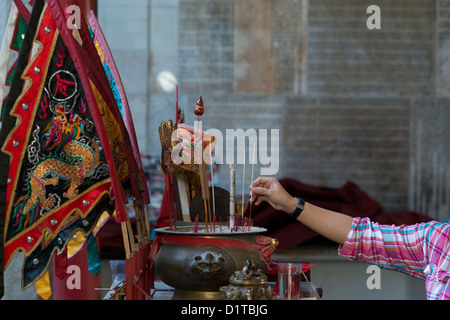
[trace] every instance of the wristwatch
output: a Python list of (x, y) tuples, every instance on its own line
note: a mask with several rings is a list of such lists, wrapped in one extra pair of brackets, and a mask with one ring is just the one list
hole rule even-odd
[(298, 216), (303, 212), (305, 205), (305, 201), (303, 199), (294, 197), (297, 201), (298, 199), (298, 203), (296, 208), (293, 212), (288, 214), (289, 217), (293, 219), (297, 219)]

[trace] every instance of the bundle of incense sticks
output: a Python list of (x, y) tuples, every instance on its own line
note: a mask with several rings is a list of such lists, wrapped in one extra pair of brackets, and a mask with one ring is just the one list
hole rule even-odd
[[(235, 165), (230, 163), (230, 203), (229, 216), (227, 219), (227, 224), (230, 230), (238, 230), (240, 225), (241, 230), (250, 230), (252, 223), (252, 205), (253, 201), (251, 191), (249, 197), (249, 214), (248, 218), (244, 217), (245, 180), (246, 153), (244, 149), (243, 178), (242, 193), (241, 216), (235, 214), (236, 207), (235, 186)], [(205, 231), (208, 232), (212, 229), (215, 233), (216, 227), (214, 184), (214, 178), (212, 158), (212, 151), (210, 148), (210, 167), (211, 173), (213, 206), (212, 207), (212, 217), (211, 214), (209, 187), (207, 172), (207, 165), (203, 160), (199, 166), (200, 176), (200, 181), (205, 212)], [(197, 121), (199, 121), (200, 116), (203, 115), (204, 109), (202, 98), (201, 95), (196, 104), (194, 112), (197, 116)], [(254, 168), (256, 156), (256, 145), (254, 142), (253, 147), (253, 152), (251, 178), (251, 183), (253, 183), (254, 175)], [(177, 85), (176, 97), (176, 114), (178, 117), (178, 87)], [(194, 232), (198, 232), (198, 214), (195, 219)], [(220, 222), (220, 233), (222, 230), (222, 225)]]
[[(251, 220), (252, 202), (251, 193), (249, 200), (249, 217), (244, 217), (244, 200), (242, 200), (242, 215), (236, 215), (235, 190), (235, 164), (230, 164), (230, 204), (229, 215), (227, 219), (227, 229), (231, 231), (250, 231), (252, 224)], [(203, 163), (200, 167), (200, 172), (202, 184), (202, 197), (204, 202), (205, 212), (205, 232), (209, 232), (211, 231), (216, 232), (216, 216), (214, 211), (211, 217), (209, 198), (210, 198), (206, 169), (206, 163)], [(254, 177), (255, 151), (255, 145), (253, 149), (252, 174), (252, 183)], [(199, 217), (196, 215), (194, 226), (194, 233), (198, 232), (198, 223)], [(220, 220), (220, 225), (219, 232), (222, 232), (222, 224)], [(244, 176), (245, 174), (245, 161), (244, 163)], [(244, 189), (243, 191), (242, 199), (244, 199)], [(215, 205), (213, 202), (213, 208)], [(244, 181), (245, 183), (245, 176)]]
[(205, 161), (201, 161), (203, 162), (200, 165), (200, 176), (201, 182), (202, 196), (204, 204), (205, 214), (205, 227), (207, 231), (209, 231), (211, 222), (212, 222), (210, 210), (210, 196), (208, 180), (207, 173), (207, 165)]

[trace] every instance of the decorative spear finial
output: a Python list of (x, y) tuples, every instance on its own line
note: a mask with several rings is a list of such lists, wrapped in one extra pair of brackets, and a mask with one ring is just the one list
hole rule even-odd
[(203, 115), (204, 111), (204, 105), (202, 100), (202, 96), (200, 96), (200, 97), (196, 103), (196, 105), (194, 111), (195, 115), (199, 116)]

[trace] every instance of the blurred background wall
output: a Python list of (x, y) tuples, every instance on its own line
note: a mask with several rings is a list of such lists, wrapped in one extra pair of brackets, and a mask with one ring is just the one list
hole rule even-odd
[[(450, 0), (400, 0), (396, 1), (320, 0), (136, 0), (130, 1), (98, 0), (98, 15), (121, 72), (131, 104), (142, 153), (158, 157), (160, 150), (157, 128), (162, 121), (175, 118), (175, 85), (179, 85), (179, 106), (184, 110), (187, 124), (196, 120), (193, 110), (198, 97), (202, 96), (205, 103), (205, 114), (201, 117), (203, 128), (230, 129), (278, 129), (280, 134), (279, 167), (276, 177), (291, 177), (316, 186), (338, 187), (350, 179), (382, 204), (386, 211), (409, 209), (425, 213), (439, 220), (448, 218), (450, 187), (448, 132), (450, 84)], [(381, 29), (369, 29), (367, 7), (374, 4), (380, 7)], [(222, 164), (219, 178), (223, 187), (228, 188), (228, 167)], [(250, 170), (246, 170), (246, 181), (250, 181)], [(254, 171), (260, 173), (257, 164)], [(247, 145), (247, 160), (250, 153)]]

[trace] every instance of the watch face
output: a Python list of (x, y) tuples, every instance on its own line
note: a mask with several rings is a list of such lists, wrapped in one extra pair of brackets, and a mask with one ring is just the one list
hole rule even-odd
[(299, 209), (304, 210), (305, 202), (304, 200), (299, 198), (298, 201), (298, 202), (297, 208), (301, 208)]

